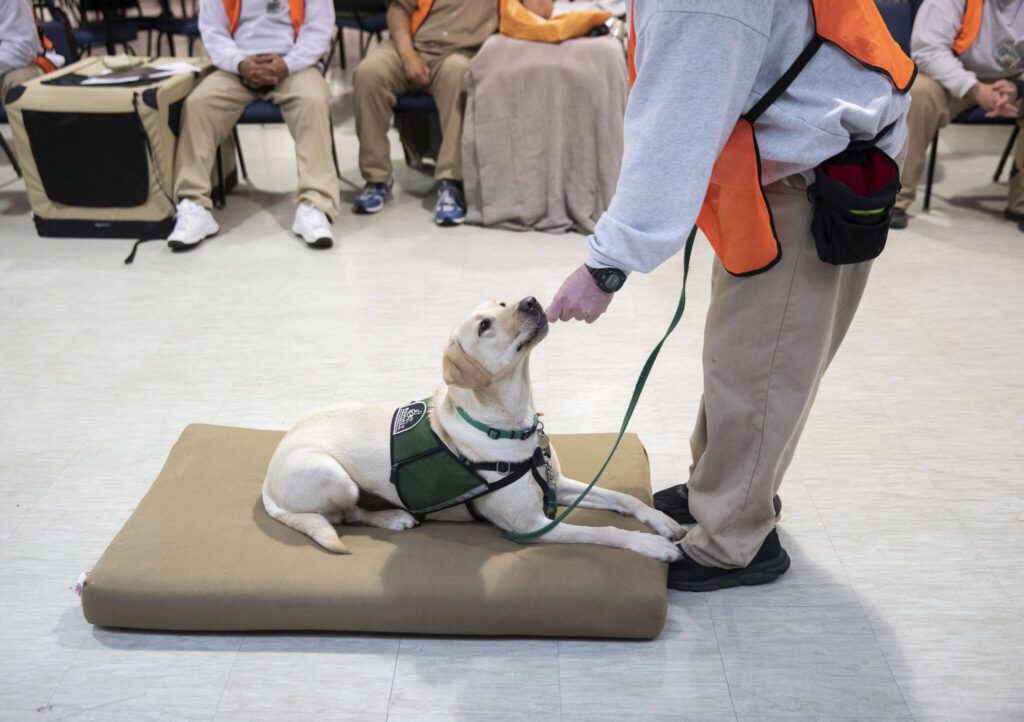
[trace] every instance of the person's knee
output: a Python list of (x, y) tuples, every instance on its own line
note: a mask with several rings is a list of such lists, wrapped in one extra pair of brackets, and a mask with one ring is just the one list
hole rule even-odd
[(360, 96), (385, 93), (392, 75), (390, 63), (383, 57), (384, 49), (374, 49), (358, 65), (353, 76), (353, 89), (355, 94)]
[(465, 90), (468, 80), (470, 64), (470, 59), (466, 56), (462, 54), (456, 53), (445, 59), (438, 68), (438, 82), (451, 87), (455, 87), (461, 90)]
[(930, 77), (919, 72), (910, 91), (911, 95), (911, 109), (916, 106), (918, 110), (942, 107), (946, 102), (946, 91), (942, 85)]

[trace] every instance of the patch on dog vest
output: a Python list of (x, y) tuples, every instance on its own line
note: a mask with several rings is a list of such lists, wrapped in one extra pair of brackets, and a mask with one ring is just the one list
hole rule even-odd
[(393, 435), (402, 433), (413, 429), (426, 417), (427, 405), (425, 401), (417, 401), (397, 409), (393, 415), (392, 430)]

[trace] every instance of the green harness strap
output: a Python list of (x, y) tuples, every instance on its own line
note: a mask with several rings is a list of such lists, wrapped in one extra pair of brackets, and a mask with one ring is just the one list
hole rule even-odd
[(685, 307), (685, 292), (693, 243), (697, 229), (695, 225), (686, 241), (684, 253), (684, 270), (682, 287), (679, 301), (673, 318), (665, 334), (649, 355), (641, 371), (622, 422), (620, 430), (611, 450), (593, 480), (581, 494), (562, 512), (549, 523), (539, 529), (526, 533), (506, 532), (507, 538), (517, 542), (524, 542), (547, 533), (564, 520), (582, 501), (596, 484), (614, 455), (625, 432), (634, 410), (639, 400), (649, 375), (664, 343), (675, 329), (683, 314)]

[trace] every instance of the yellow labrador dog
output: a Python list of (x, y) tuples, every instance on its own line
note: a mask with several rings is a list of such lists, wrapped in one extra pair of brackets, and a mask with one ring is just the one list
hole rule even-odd
[[(443, 358), (444, 383), (429, 400), (400, 409), (346, 405), (323, 409), (305, 418), (286, 434), (272, 457), (263, 486), (263, 503), (270, 516), (309, 536), (326, 549), (340, 554), (349, 552), (331, 524), (358, 523), (395, 530), (408, 529), (418, 524), (395, 484), (391, 435), (398, 429), (426, 418), (433, 438), (447, 447), (439, 452), (458, 459), (493, 491), (431, 514), (432, 518), (454, 521), (485, 519), (503, 530), (522, 533), (538, 529), (549, 521), (545, 513), (545, 491), (553, 486), (549, 501), (569, 505), (586, 486), (562, 475), (553, 447), (545, 456), (548, 444), (533, 407), (529, 369), (529, 352), (547, 335), (548, 323), (541, 305), (531, 296), (513, 304), (491, 302), (483, 304), (453, 331)], [(682, 558), (676, 543), (686, 530), (669, 517), (626, 494), (595, 487), (580, 505), (634, 516), (657, 534), (606, 527), (589, 527), (562, 523), (536, 540), (563, 543), (591, 543), (623, 548), (666, 562)], [(361, 489), (400, 508), (369, 512), (358, 505)]]

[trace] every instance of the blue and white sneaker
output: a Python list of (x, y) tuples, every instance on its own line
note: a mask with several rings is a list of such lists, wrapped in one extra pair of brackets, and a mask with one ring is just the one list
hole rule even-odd
[(385, 183), (377, 183), (367, 182), (356, 198), (352, 209), (355, 214), (371, 214), (379, 212), (387, 201), (392, 200), (393, 179), (389, 178)]
[(450, 226), (459, 225), (464, 222), (466, 213), (466, 205), (461, 182), (446, 179), (440, 181), (438, 189), (438, 200), (435, 210), (435, 223), (440, 226)]

